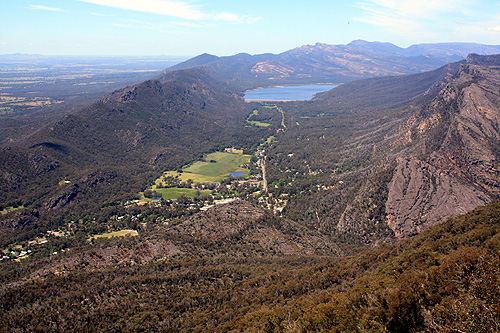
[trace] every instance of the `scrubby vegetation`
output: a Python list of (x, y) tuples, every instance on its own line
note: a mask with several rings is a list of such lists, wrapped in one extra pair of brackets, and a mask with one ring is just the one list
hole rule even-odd
[[(500, 296), (498, 289), (500, 274), (499, 240), (500, 234), (500, 203), (495, 203), (432, 228), (412, 239), (380, 247), (355, 256), (340, 258), (313, 256), (272, 256), (243, 258), (231, 255), (231, 243), (226, 243), (228, 254), (209, 257), (188, 258), (181, 254), (168, 258), (159, 257), (144, 264), (137, 264), (152, 251), (148, 238), (115, 239), (100, 243), (84, 257), (82, 264), (72, 269), (36, 278), (37, 274), (29, 273), (41, 266), (27, 260), (15, 271), (29, 278), (18, 283), (4, 282), (1, 289), (1, 330), (14, 331), (21, 328), (29, 330), (138, 331), (218, 332), (223, 331), (303, 332), (314, 331), (365, 332), (417, 332), (421, 331), (450, 332), (498, 332)], [(126, 260), (96, 269), (108, 247), (120, 249), (122, 260), (133, 248), (135, 265)], [(80, 250), (76, 250), (60, 259), (52, 259), (44, 265), (76, 257)]]

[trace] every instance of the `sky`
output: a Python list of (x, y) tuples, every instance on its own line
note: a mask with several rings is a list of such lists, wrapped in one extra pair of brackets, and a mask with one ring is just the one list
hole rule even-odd
[(290, 0), (52, 0), (0, 0), (0, 54), (21, 53), (51, 55), (97, 55), (150, 56), (167, 55), (188, 57), (208, 53), (219, 56), (232, 55), (242, 52), (251, 54), (278, 53), (307, 44), (323, 43), (332, 44), (345, 44), (358, 39), (372, 41), (389, 42), (401, 47), (406, 47), (418, 43), (451, 42), (473, 42), (492, 45), (500, 45), (500, 1), (480, 0), (365, 0), (355, 1), (317, 0), (298, 1)]

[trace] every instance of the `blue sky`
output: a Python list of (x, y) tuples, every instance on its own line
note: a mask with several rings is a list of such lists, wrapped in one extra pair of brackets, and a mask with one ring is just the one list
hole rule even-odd
[(404, 48), (414, 43), (434, 42), (474, 42), (486, 44), (500, 45), (500, 1), (472, 0), (371, 0), (349, 1), (321, 0), (296, 1), (284, 0), (256, 0), (248, 1), (226, 0), (8, 0), (0, 0), (0, 54), (19, 53), (34, 53), (48, 55), (157, 55), (194, 56), (205, 52), (221, 56), (244, 52), (255, 54), (268, 52), (279, 53), (298, 46), (319, 42), (331, 44), (345, 44), (357, 39), (372, 41), (390, 42)]

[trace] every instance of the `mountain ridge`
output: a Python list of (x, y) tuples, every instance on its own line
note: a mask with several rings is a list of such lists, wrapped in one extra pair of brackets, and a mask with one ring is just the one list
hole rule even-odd
[(270, 86), (284, 84), (329, 83), (341, 83), (363, 78), (390, 75), (401, 75), (428, 71), (465, 58), (470, 53), (487, 54), (500, 53), (500, 46), (469, 43), (450, 43), (416, 44), (404, 49), (390, 43), (372, 42), (357, 40), (345, 45), (333, 45), (322, 43), (301, 46), (278, 54), (260, 54), (256, 55), (240, 54), (232, 56), (218, 57), (213, 55), (203, 54), (169, 68), (167, 71), (182, 69), (199, 66), (213, 68), (219, 77), (239, 85), (244, 90), (255, 88), (261, 86)]
[[(497, 127), (499, 114), (497, 99), (499, 58), (495, 56), (471, 56), (466, 60), (451, 64), (430, 72), (394, 77), (366, 79), (344, 84), (330, 91), (318, 95), (304, 107), (304, 103), (288, 103), (283, 106), (288, 117), (287, 130), (268, 152), (268, 157), (274, 161), (268, 164), (270, 182), (291, 182), (300, 188), (303, 182), (313, 182), (319, 190), (309, 187), (308, 194), (292, 197), (284, 212), (284, 216), (336, 234), (352, 234), (368, 243), (377, 242), (387, 236), (407, 237), (415, 234), (447, 217), (461, 214), (498, 197), (498, 140)], [(276, 192), (288, 194), (294, 191), (283, 187)], [(293, 156), (284, 158), (291, 151)], [(316, 180), (307, 180), (313, 175)]]
[[(418, 186), (412, 189), (412, 184), (422, 183), (415, 178), (424, 177), (425, 171), (433, 166), (439, 169), (433, 172), (436, 176), (435, 183), (444, 185), (440, 189), (432, 189), (428, 192), (437, 191), (434, 199), (414, 197), (411, 204), (413, 208), (404, 210), (409, 211), (421, 209), (427, 200), (433, 200), (434, 211), (439, 212), (437, 222), (454, 210), (454, 215), (466, 212), (499, 196), (499, 186), (497, 161), (499, 157), (497, 150), (500, 136), (497, 129), (500, 118), (500, 111), (497, 106), (498, 98), (494, 91), (500, 88), (499, 73), (495, 67), (500, 65), (500, 56), (483, 57), (471, 54), (460, 67), (455, 75), (449, 79), (435, 98), (408, 120), (408, 142), (420, 139), (420, 154), (428, 155), (421, 161), (431, 163), (426, 166), (417, 164), (421, 162), (398, 160), (398, 172), (415, 174), (407, 178), (406, 193), (412, 192), (417, 193), (423, 189)], [(436, 201), (442, 199), (445, 192), (455, 192), (464, 199), (447, 200), (456, 208), (446, 207)], [(395, 203), (392, 198), (388, 201), (389, 211), (395, 211), (405, 197), (401, 191), (403, 187), (398, 190), (400, 194), (396, 196), (399, 203)], [(455, 188), (450, 182), (449, 177), (456, 179)], [(389, 190), (389, 196), (397, 192)], [(414, 224), (415, 218), (410, 220), (409, 224)], [(411, 168), (408, 163), (413, 163)], [(420, 173), (419, 177), (415, 172)]]

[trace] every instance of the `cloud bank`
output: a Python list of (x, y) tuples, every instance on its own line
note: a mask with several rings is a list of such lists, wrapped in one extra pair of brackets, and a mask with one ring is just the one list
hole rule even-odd
[(362, 10), (363, 15), (356, 18), (356, 20), (381, 27), (393, 35), (414, 41), (416, 37), (421, 40), (430, 41), (444, 39), (463, 39), (478, 33), (493, 40), (498, 39), (499, 35), (493, 35), (499, 32), (498, 20), (494, 19), (495, 10), (500, 10), (500, 6), (492, 6), (489, 1), (481, 0), (366, 0), (356, 2), (355, 6)]
[(199, 21), (206, 21), (210, 20), (217, 21), (223, 21), (236, 24), (243, 23), (255, 23), (259, 18), (254, 18), (247, 15), (240, 15), (226, 12), (216, 13), (205, 13), (199, 10), (193, 5), (190, 3), (186, 2), (163, 0), (143, 0), (139, 1), (135, 0), (80, 0), (78, 1), (104, 6), (118, 8), (135, 11), (145, 12), (174, 17), (183, 19)]

